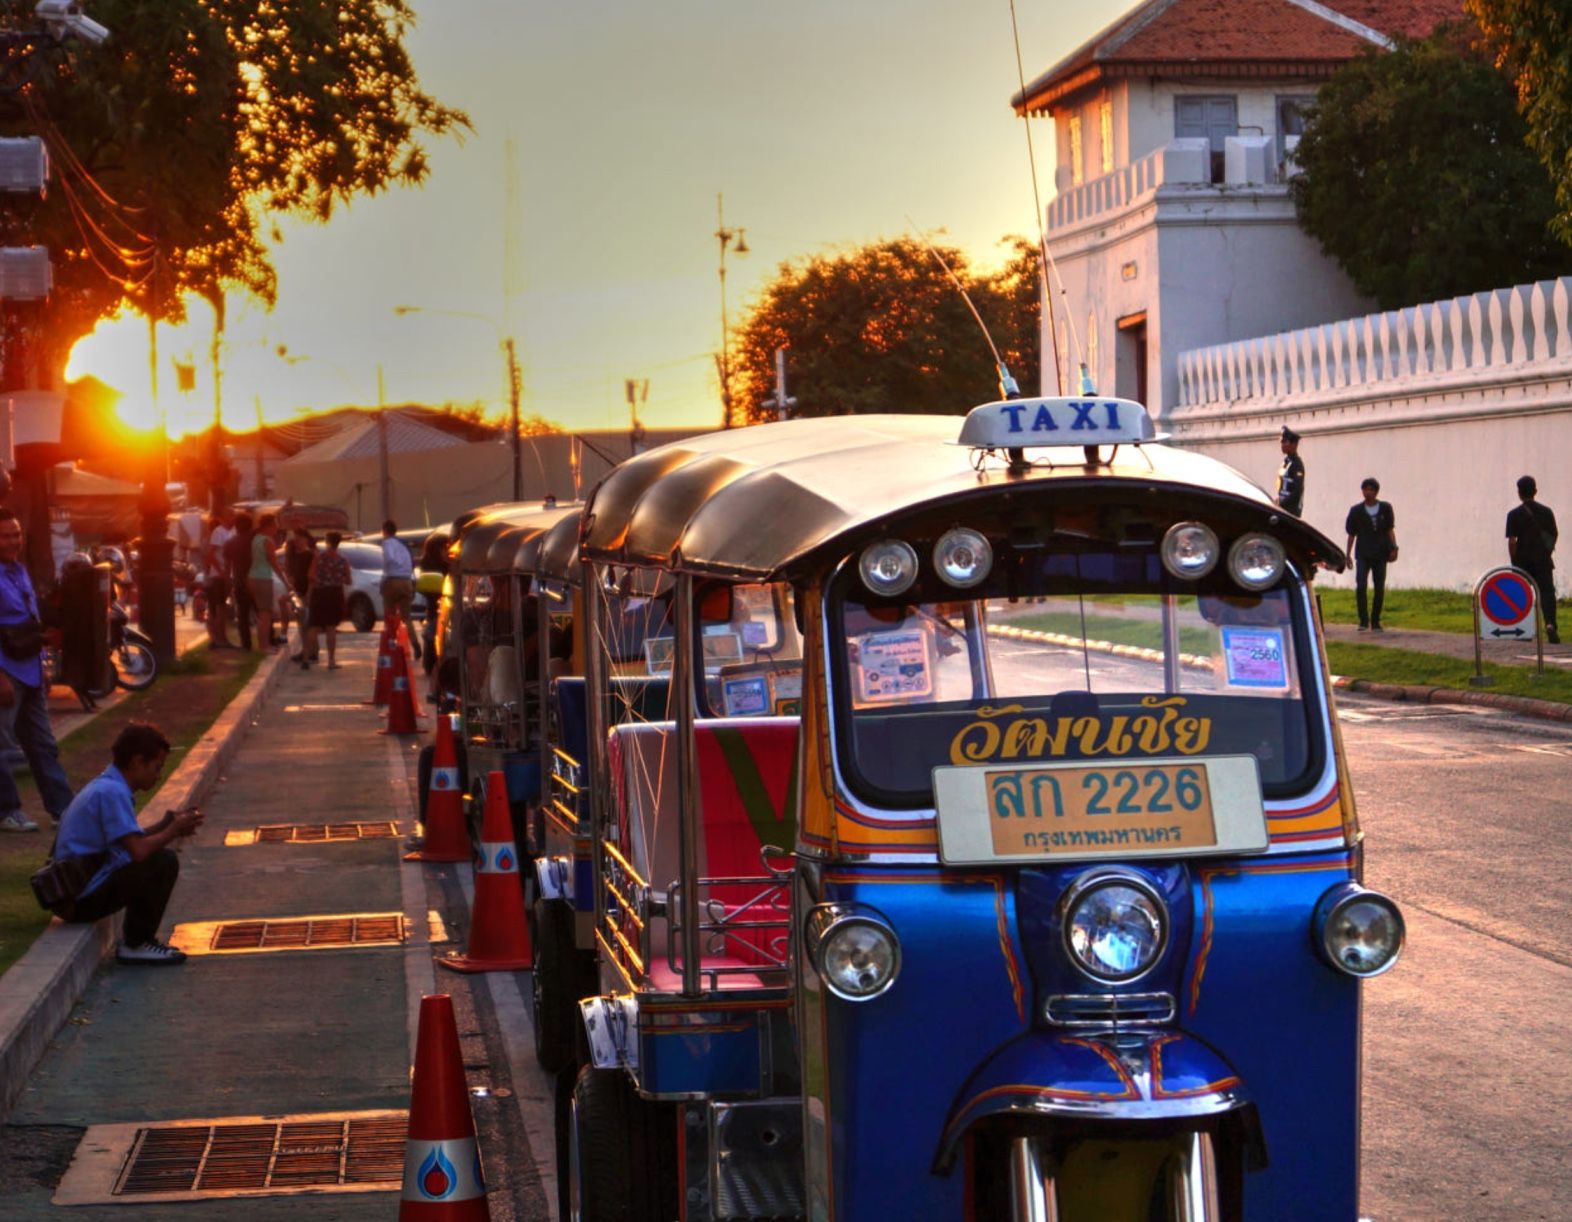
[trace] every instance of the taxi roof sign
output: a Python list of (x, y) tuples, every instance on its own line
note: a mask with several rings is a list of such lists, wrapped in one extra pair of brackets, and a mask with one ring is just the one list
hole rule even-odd
[(957, 443), (970, 447), (994, 449), (1019, 449), (1048, 446), (1091, 446), (1156, 441), (1156, 430), (1144, 406), (1132, 400), (1095, 396), (1014, 399), (983, 404), (968, 412)]

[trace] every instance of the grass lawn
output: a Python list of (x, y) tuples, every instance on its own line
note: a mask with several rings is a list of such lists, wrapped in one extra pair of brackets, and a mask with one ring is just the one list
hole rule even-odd
[[(171, 774), (191, 748), (252, 676), (262, 655), (237, 651), (210, 655), (204, 646), (187, 654), (144, 691), (132, 693), (68, 736), (60, 745), (61, 760), (72, 788), (78, 788), (108, 766), (112, 741), (126, 724), (136, 719), (158, 725), (173, 744), (164, 776)], [(24, 767), (17, 781), (24, 809), (41, 825), (39, 833), (0, 835), (0, 973), (22, 955), (52, 918), (37, 906), (28, 881), (31, 874), (46, 859), (51, 841), (50, 822), (41, 808), (31, 776)], [(137, 795), (139, 807), (156, 791)]]
[[(1474, 630), (1471, 594), (1435, 589), (1388, 589), (1383, 607), (1382, 624), (1388, 628), (1425, 630), (1472, 634)], [(1355, 590), (1322, 588), (1317, 590), (1325, 623), (1358, 623)], [(1572, 614), (1572, 600), (1558, 600), (1558, 608)], [(1562, 622), (1571, 622), (1558, 614)]]
[[(1160, 620), (1153, 618), (1129, 618), (1094, 614), (1089, 609), (1084, 622), (1086, 639), (1161, 650), (1163, 646)], [(1008, 626), (1055, 633), (1080, 638), (1082, 634), (1082, 621), (1079, 615), (1069, 612), (1044, 613), (1016, 615), (997, 621)], [(1215, 631), (1193, 625), (1180, 624), (1180, 649), (1186, 653), (1207, 654), (1215, 651), (1217, 638)]]
[[(1328, 641), (1327, 646), (1330, 667), (1335, 674), (1378, 682), (1439, 687), (1468, 690), (1474, 669), (1472, 660), (1450, 658), (1438, 655), (1362, 644)], [(1493, 681), (1486, 691), (1526, 696), (1572, 704), (1572, 673), (1548, 666), (1543, 677), (1536, 680), (1532, 666), (1520, 665), (1504, 666), (1485, 662), (1484, 671)]]

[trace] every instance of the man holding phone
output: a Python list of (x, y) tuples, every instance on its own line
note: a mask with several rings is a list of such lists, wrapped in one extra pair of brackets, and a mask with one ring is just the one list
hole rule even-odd
[(145, 723), (130, 723), (112, 744), (113, 764), (82, 788), (63, 815), (53, 857), (103, 855), (103, 863), (71, 906), (68, 921), (84, 924), (125, 909), (123, 937), (116, 957), (119, 963), (138, 965), (172, 965), (184, 962), (186, 954), (157, 940), (156, 935), (179, 873), (179, 860), (170, 845), (197, 832), (204, 818), (195, 808), (166, 812), (160, 821), (144, 829), (136, 819), (134, 792), (156, 787), (171, 746), (159, 729)]

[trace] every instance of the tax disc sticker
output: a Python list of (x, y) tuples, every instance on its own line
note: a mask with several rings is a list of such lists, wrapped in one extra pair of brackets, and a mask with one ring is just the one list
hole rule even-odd
[(1226, 683), (1229, 687), (1284, 691), (1289, 687), (1284, 634), (1283, 629), (1266, 627), (1222, 626), (1221, 631)]

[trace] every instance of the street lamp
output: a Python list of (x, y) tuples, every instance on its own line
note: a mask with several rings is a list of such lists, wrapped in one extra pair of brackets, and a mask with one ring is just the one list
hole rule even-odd
[(514, 501), (521, 501), (523, 496), (520, 405), (521, 393), (521, 376), (517, 359), (514, 337), (504, 335), (502, 327), (493, 319), (486, 315), (472, 312), (411, 305), (395, 305), (394, 313), (401, 316), (419, 313), (464, 318), (484, 322), (492, 327), (505, 357), (510, 409), (510, 433), (512, 453), (512, 495)]
[(719, 244), (719, 275), (721, 306), (721, 332), (722, 344), (718, 362), (723, 414), (723, 427), (728, 429), (734, 426), (729, 357), (729, 331), (726, 298), (726, 255), (729, 248), (739, 255), (749, 253), (743, 227), (735, 230), (726, 228), (723, 212), (723, 196), (717, 193), (718, 227), (715, 235)]

